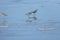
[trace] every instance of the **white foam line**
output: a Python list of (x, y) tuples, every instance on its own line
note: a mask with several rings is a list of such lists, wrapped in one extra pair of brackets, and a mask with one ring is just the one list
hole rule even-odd
[(38, 28), (38, 30), (44, 31), (55, 30), (57, 29), (55, 28)]

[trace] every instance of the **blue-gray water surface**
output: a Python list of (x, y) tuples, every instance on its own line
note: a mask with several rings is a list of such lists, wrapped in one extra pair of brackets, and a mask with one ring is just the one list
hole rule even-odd
[[(3, 17), (1, 15), (0, 18), (0, 25), (1, 23), (1, 19), (2, 21), (4, 17), (5, 18), (7, 21), (8, 27), (0, 27), (0, 40), (60, 40), (60, 0), (0, 0), (0, 13), (4, 12), (5, 13), (9, 16)], [(38, 12), (36, 13), (36, 17), (39, 19), (31, 23), (27, 23), (26, 21), (28, 17), (25, 15), (27, 13), (31, 11), (32, 10), (36, 10), (34, 9), (38, 9)], [(44, 29), (45, 28), (47, 29)]]

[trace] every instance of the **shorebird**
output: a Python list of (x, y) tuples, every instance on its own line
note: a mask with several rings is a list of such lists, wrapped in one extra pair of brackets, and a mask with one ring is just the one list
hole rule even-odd
[(35, 13), (39, 10), (37, 9), (33, 11), (31, 12), (34, 13)]
[(35, 10), (34, 10), (30, 12), (29, 12), (25, 15), (32, 15), (32, 14), (37, 12), (39, 10), (37, 9)]
[(34, 13), (36, 13), (38, 9), (31, 11), (25, 14), (28, 16), (28, 20), (25, 22), (31, 22), (35, 20), (37, 20), (36, 14)]
[(8, 15), (4, 13), (0, 13), (0, 16), (6, 16)]

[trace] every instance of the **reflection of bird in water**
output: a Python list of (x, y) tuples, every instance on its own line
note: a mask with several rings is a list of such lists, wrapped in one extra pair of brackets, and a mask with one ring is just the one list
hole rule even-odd
[(37, 20), (37, 17), (29, 17), (29, 19)]
[(33, 17), (34, 20), (37, 20), (37, 17)]
[(26, 20), (26, 22), (32, 22), (32, 20)]
[(7, 16), (7, 14), (3, 13), (0, 14), (2, 16)]
[(29, 16), (29, 15), (33, 15), (32, 14), (30, 11), (29, 13), (25, 14)]

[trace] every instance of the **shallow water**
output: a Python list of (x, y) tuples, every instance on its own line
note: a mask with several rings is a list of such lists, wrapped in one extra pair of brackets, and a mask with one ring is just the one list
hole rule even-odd
[[(59, 16), (60, 12), (59, 9), (60, 11), (60, 3), (59, 5), (60, 0), (36, 0), (38, 1), (34, 0), (1, 0), (3, 1), (0, 0), (0, 13), (3, 12), (7, 14), (8, 16), (5, 17), (7, 21), (8, 27), (0, 27), (0, 40), (60, 40), (60, 14)], [(25, 14), (31, 11), (32, 10), (36, 10), (34, 9), (38, 9), (38, 11), (36, 15), (36, 16), (38, 19), (39, 20), (32, 22), (34, 23), (28, 23), (26, 22), (27, 18), (28, 18)], [(0, 20), (4, 20), (2, 18), (4, 17), (0, 16)], [(52, 28), (52, 30), (50, 29), (48, 28)]]

